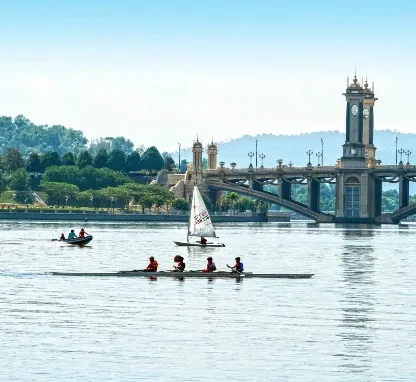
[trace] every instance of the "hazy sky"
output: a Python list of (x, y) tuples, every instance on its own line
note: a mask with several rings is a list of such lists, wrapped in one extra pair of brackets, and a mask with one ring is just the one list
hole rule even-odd
[(197, 134), (205, 144), (212, 139), (221, 141), (247, 134), (275, 133), (294, 134), (324, 130), (344, 130), (345, 101), (343, 95), (348, 75), (351, 81), (355, 67), (359, 78), (367, 76), (370, 83), (374, 81), (377, 100), (375, 114), (376, 129), (396, 129), (402, 132), (416, 132), (414, 113), (416, 78), (416, 1), (315, 1), (175, 0), (117, 0), (35, 0), (0, 0), (0, 114), (11, 116), (22, 114), (37, 124), (59, 124), (82, 130), (88, 138), (124, 135), (138, 145), (156, 145), (161, 151), (177, 149), (177, 142), (189, 147)]

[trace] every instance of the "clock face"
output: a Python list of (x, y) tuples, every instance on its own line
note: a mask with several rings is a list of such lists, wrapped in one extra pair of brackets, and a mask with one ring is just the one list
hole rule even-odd
[(369, 110), (368, 109), (364, 109), (363, 112), (363, 114), (364, 118), (368, 118), (369, 114)]
[(351, 111), (351, 112), (354, 116), (357, 115), (358, 111), (358, 106), (354, 104), (353, 106), (352, 104)]

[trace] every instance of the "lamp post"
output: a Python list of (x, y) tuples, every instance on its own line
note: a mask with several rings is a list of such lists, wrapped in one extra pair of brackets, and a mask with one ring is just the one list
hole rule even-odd
[(313, 153), (313, 152), (312, 150), (308, 150), (306, 153), (308, 156), (308, 164), (306, 165), (311, 166), (310, 158)]
[(257, 167), (257, 151), (258, 141), (256, 138), (256, 147), (255, 154), (256, 158), (255, 163), (256, 169)]
[(278, 159), (277, 161), (279, 169), (280, 168), (281, 168), (283, 163), (283, 159)]
[(237, 164), (235, 162), (231, 162), (233, 163), (230, 163), (230, 165), (232, 169), (233, 172)]
[(110, 200), (111, 200), (111, 204), (112, 214), (114, 214), (114, 207), (113, 203), (115, 199), (113, 198), (115, 197), (111, 197)]
[(265, 157), (265, 153), (264, 155), (263, 153), (259, 155), (259, 157), (261, 160), (261, 168), (265, 167), (263, 165), (263, 161), (266, 156)]
[(405, 153), (405, 150), (402, 148), (397, 151), (400, 156), (400, 160), (399, 164), (402, 164), (402, 154)]
[(398, 138), (396, 135), (395, 140), (395, 163), (397, 167), (398, 155)]
[(322, 156), (322, 153), (321, 152), (317, 152), (316, 154), (318, 161), (318, 166), (322, 165), (320, 164), (320, 160)]
[(95, 198), (92, 196), (90, 196), (90, 204), (92, 209), (93, 204), (93, 200)]
[(178, 142), (179, 149), (178, 152), (179, 153), (178, 158), (178, 173), (181, 173), (181, 154), (180, 156), (181, 150), (181, 143)]
[(321, 163), (323, 167), (324, 164), (324, 142), (322, 137), (321, 139)]
[(407, 156), (407, 165), (408, 165), (410, 164), (409, 159), (409, 158), (412, 153), (410, 150), (406, 150), (408, 151), (405, 151), (405, 155)]
[(70, 196), (65, 196), (65, 205), (67, 209), (67, 204), (69, 197)]
[(253, 152), (249, 152), (248, 155), (250, 158), (250, 166), (252, 166), (252, 159), (255, 154)]

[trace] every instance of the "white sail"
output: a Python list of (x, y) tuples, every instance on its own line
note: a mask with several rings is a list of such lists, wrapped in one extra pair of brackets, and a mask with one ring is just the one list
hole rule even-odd
[(207, 209), (200, 193), (197, 187), (198, 186), (194, 186), (193, 193), (189, 224), (189, 229), (188, 236), (197, 236), (212, 237), (216, 237), (215, 231), (210, 217)]

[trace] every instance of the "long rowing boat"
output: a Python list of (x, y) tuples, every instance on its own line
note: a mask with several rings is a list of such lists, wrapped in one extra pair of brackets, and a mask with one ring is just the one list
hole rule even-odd
[(206, 273), (196, 271), (180, 272), (161, 271), (157, 272), (129, 271), (121, 271), (117, 272), (98, 272), (94, 273), (82, 272), (47, 272), (47, 274), (58, 276), (70, 276), (101, 277), (160, 277), (181, 278), (185, 277), (196, 278), (251, 278), (279, 278), (300, 279), (311, 278), (314, 274), (305, 273), (289, 274), (280, 273), (278, 274), (273, 274), (245, 272), (241, 274), (234, 272), (225, 272), (223, 271)]

